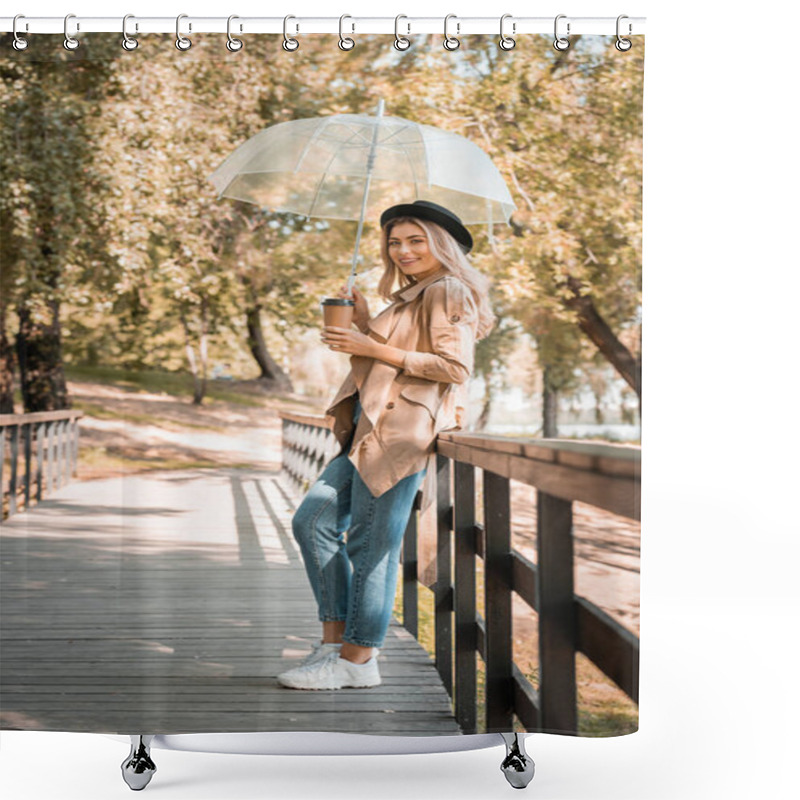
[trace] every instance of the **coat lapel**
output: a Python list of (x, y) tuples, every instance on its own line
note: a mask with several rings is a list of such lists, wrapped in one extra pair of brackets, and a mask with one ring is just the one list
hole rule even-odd
[(375, 317), (369, 320), (368, 325), (370, 331), (378, 336), (382, 344), (386, 343), (397, 324), (399, 317), (397, 300), (389, 307)]
[(425, 287), (449, 274), (446, 269), (442, 268), (434, 274), (417, 283), (413, 283), (393, 293), (394, 302), (375, 317), (369, 321), (368, 326), (371, 332), (375, 333), (381, 339), (381, 343), (386, 343), (395, 329), (401, 315), (399, 312), (404, 304), (414, 299), (423, 291)]

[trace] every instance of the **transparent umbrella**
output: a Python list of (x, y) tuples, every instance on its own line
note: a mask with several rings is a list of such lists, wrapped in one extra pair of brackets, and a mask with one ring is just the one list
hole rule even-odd
[(265, 129), (238, 147), (209, 177), (219, 196), (253, 203), (265, 210), (296, 213), (311, 218), (354, 220), (359, 221), (348, 289), (352, 287), (355, 276), (364, 218), (396, 204), (421, 199), (436, 202), (457, 214), (465, 224), (507, 223), (515, 206), (498, 168), (479, 146), (457, 134), (396, 117), (383, 116), (384, 101), (380, 100), (376, 115), (343, 114), (284, 122)]

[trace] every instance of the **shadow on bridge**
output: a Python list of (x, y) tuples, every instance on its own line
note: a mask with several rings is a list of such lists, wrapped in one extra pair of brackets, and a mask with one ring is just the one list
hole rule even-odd
[(291, 529), (296, 491), (275, 472), (227, 468), (142, 474), (104, 480), (73, 483), (3, 524), (0, 629), (2, 727), (7, 729), (126, 733), (285, 731), (329, 731), (414, 736), (460, 733), (445, 689), (432, 662), (418, 641), (394, 621), (379, 659), (383, 684), (372, 689), (305, 692), (282, 689), (274, 677), (306, 655), (321, 634), (315, 603)]

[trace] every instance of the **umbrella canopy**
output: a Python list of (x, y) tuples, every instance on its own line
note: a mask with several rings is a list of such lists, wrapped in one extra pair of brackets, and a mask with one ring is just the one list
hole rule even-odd
[(265, 210), (289, 212), (327, 219), (362, 220), (364, 215), (375, 216), (389, 206), (418, 199), (430, 200), (451, 209), (466, 224), (506, 223), (515, 206), (503, 178), (487, 154), (473, 142), (457, 134), (396, 117), (382, 116), (379, 110), (378, 116), (343, 114), (278, 123), (258, 133), (235, 150), (209, 178), (221, 196), (253, 203)]

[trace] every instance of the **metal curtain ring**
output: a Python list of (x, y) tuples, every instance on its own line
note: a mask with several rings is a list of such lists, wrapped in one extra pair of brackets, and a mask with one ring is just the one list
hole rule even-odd
[[(510, 14), (503, 14), (500, 20), (500, 37), (498, 44), (501, 49), (506, 51), (513, 49), (516, 45), (515, 39), (510, 36), (506, 36), (504, 32), (504, 24), (505, 20), (513, 16)], [(516, 23), (512, 21), (512, 33), (516, 33)]]
[[(448, 23), (451, 18), (457, 18), (457, 15), (453, 14), (449, 14), (445, 17), (444, 24), (444, 38), (443, 47), (449, 51), (457, 50), (460, 46), (460, 40), (456, 37), (449, 36), (448, 29)], [(457, 21), (456, 26), (456, 34), (460, 33), (460, 22)]]
[[(554, 39), (553, 46), (558, 51), (563, 51), (569, 48), (570, 43), (568, 38), (559, 36), (558, 29), (558, 24), (560, 19), (565, 19), (568, 17), (562, 13), (556, 16), (554, 24)], [(570, 23), (567, 21), (567, 37), (570, 35)]]
[[(395, 36), (394, 47), (399, 51), (405, 51), (410, 47), (411, 43), (410, 39), (399, 36), (399, 19), (408, 19), (407, 15), (398, 15), (395, 19)], [(407, 22), (407, 35), (410, 35), (410, 23)]]
[[(620, 24), (622, 19), (630, 19), (625, 15), (621, 15), (617, 18), (616, 27), (616, 34), (617, 38), (615, 44), (616, 49), (622, 52), (626, 52), (632, 48), (632, 40), (622, 37), (620, 31)], [(631, 35), (632, 30), (632, 26), (630, 22), (628, 22), (628, 35)]]
[[(188, 50), (192, 45), (191, 40), (180, 33), (180, 20), (189, 16), (186, 14), (179, 14), (176, 20), (176, 40), (175, 44), (177, 49), (184, 51)], [(191, 23), (189, 28), (191, 32)]]
[(79, 47), (80, 43), (77, 39), (71, 36), (68, 31), (68, 22), (70, 18), (75, 18), (76, 14), (66, 14), (64, 22), (64, 36), (65, 36), (63, 44), (64, 48), (70, 51), (76, 50)]
[(243, 48), (243, 41), (240, 39), (234, 38), (231, 33), (231, 23), (233, 19), (239, 19), (238, 15), (232, 15), (228, 17), (227, 24), (227, 39), (226, 46), (229, 51), (233, 52), (237, 52)]
[[(352, 49), (355, 45), (354, 39), (348, 37), (344, 37), (343, 32), (343, 23), (345, 19), (353, 19), (350, 15), (345, 14), (340, 17), (339, 24), (339, 40), (338, 45), (341, 50), (348, 51)], [(353, 33), (355, 29), (354, 23), (351, 23), (352, 31)]]
[[(25, 50), (29, 45), (29, 41), (25, 38), (19, 35), (17, 31), (17, 19), (25, 19), (24, 15), (19, 14), (14, 16), (12, 26), (13, 39), (12, 44), (13, 48), (18, 51)], [(25, 26), (26, 33), (28, 30), (28, 24), (26, 21)]]
[[(290, 19), (294, 20), (297, 18), (291, 15), (287, 15), (284, 19), (284, 23), (283, 30), (284, 40), (282, 44), (283, 49), (288, 52), (292, 52), (298, 49), (300, 44), (297, 39), (289, 37), (287, 31), (287, 24)], [(296, 25), (296, 32), (299, 32), (299, 25)]]
[[(122, 28), (122, 37), (121, 45), (124, 50), (129, 51), (135, 50), (139, 45), (138, 40), (134, 37), (129, 36), (127, 32), (127, 19), (135, 18), (133, 14), (127, 14), (123, 17)], [(138, 23), (136, 27), (138, 31)]]

